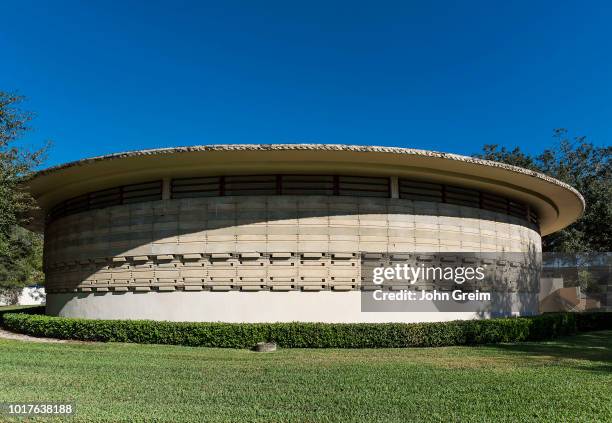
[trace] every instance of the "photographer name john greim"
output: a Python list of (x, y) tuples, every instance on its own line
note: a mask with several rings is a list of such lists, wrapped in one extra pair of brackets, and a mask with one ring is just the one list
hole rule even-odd
[(422, 290), (422, 291), (401, 290), (397, 291), (391, 291), (375, 290), (372, 294), (375, 301), (491, 301), (491, 293), (483, 292), (476, 290), (472, 292), (465, 292), (460, 290), (446, 291), (439, 291), (435, 289), (431, 291)]

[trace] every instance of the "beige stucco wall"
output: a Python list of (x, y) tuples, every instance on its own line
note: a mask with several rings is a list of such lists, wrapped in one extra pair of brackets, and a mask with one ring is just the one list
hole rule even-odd
[[(227, 314), (201, 313), (203, 309), (214, 310), (204, 304), (217, 294), (209, 291), (270, 291), (271, 296), (249, 297), (245, 301), (255, 301), (251, 309), (266, 308), (266, 301), (279, 302), (281, 291), (295, 291), (291, 299), (337, 291), (329, 302), (335, 313), (343, 313), (334, 303), (338, 301), (355, 301), (342, 296), (361, 289), (360, 252), (517, 252), (540, 251), (541, 243), (537, 228), (523, 220), (503, 214), (454, 205), (385, 198), (269, 196), (242, 196), (158, 201), (118, 206), (75, 214), (56, 220), (46, 227), (45, 262), (50, 309), (55, 314), (83, 316), (83, 307), (75, 307), (76, 303), (99, 309), (95, 302), (111, 308), (126, 301), (111, 292), (145, 292), (133, 298), (135, 310), (144, 309), (141, 303), (150, 297), (158, 319), (168, 319), (176, 314), (177, 298), (168, 296), (168, 304), (162, 308), (164, 291), (184, 291), (181, 296), (194, 294), (187, 309), (179, 313), (188, 320), (228, 320)], [(280, 321), (301, 319), (295, 305), (273, 319)], [(133, 313), (107, 311), (98, 316), (136, 318)], [(326, 321), (338, 321), (342, 316), (331, 316)], [(244, 300), (231, 298), (236, 307)], [(150, 317), (147, 311), (139, 317)], [(299, 291), (322, 291), (309, 293)]]

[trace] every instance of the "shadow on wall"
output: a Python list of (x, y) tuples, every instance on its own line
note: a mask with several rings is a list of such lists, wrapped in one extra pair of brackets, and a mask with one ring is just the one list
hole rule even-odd
[(528, 251), (514, 254), (520, 254), (522, 261), (528, 265), (516, 267), (512, 273), (502, 276), (505, 282), (502, 286), (508, 287), (515, 290), (520, 293), (529, 293), (529, 295), (510, 296), (507, 291), (501, 294), (499, 303), (494, 305), (494, 310), (499, 310), (504, 314), (492, 313), (490, 317), (494, 317), (507, 316), (509, 310), (513, 310), (511, 314), (525, 315), (526, 314), (536, 314), (538, 309), (538, 296), (540, 284), (542, 257), (541, 251), (530, 244)]
[[(45, 267), (48, 273), (57, 273), (69, 289), (102, 270), (121, 272), (125, 262), (120, 258), (179, 256), (190, 254), (231, 253), (248, 251), (271, 252), (331, 252), (388, 251), (409, 252), (419, 251), (436, 252), (442, 250), (479, 251), (484, 242), (499, 251), (524, 251), (528, 258), (538, 253), (539, 237), (535, 226), (522, 219), (504, 214), (466, 206), (399, 199), (351, 197), (245, 196), (170, 200), (131, 204), (84, 212), (60, 218), (48, 225), (45, 238)], [(175, 265), (166, 257), (168, 268)], [(518, 285), (523, 283), (519, 276)]]

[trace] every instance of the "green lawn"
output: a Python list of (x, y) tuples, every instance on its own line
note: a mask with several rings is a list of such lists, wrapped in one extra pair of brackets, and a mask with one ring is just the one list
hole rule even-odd
[(285, 350), (265, 354), (248, 351), (130, 344), (42, 344), (0, 340), (0, 401), (74, 401), (78, 408), (75, 421), (248, 421), (362, 421), (366, 422), (443, 421), (502, 421), (515, 422), (538, 421), (612, 421), (612, 331), (586, 333), (554, 342), (478, 347), (457, 347), (418, 349), (344, 350)]

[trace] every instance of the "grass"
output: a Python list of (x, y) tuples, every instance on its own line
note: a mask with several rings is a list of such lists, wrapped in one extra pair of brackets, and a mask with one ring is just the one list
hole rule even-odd
[(467, 421), (524, 422), (533, 421), (612, 421), (612, 330), (587, 333), (550, 342), (471, 347), (358, 350), (286, 350), (265, 354), (242, 350), (212, 349), (171, 346), (123, 344), (43, 344), (0, 340), (0, 401), (74, 401), (78, 407), (74, 422), (105, 421), (194, 421), (244, 421), (253, 422), (302, 421), (426, 422)]

